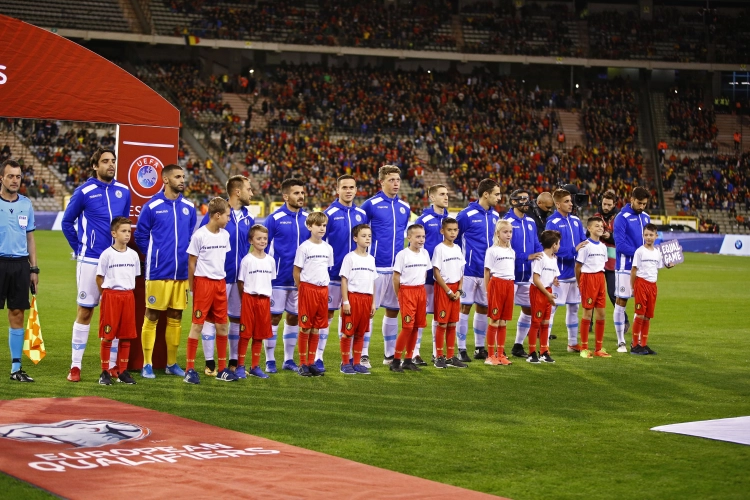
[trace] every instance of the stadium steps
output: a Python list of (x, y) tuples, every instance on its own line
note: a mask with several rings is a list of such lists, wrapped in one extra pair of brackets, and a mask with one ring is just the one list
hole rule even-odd
[(575, 24), (577, 24), (578, 36), (578, 44), (581, 50), (584, 57), (589, 57), (589, 39), (588, 22), (585, 20), (580, 20)]
[(146, 34), (143, 29), (136, 13), (132, 4), (131, 5), (131, 0), (117, 0), (117, 2), (124, 15), (124, 17), (127, 22), (130, 29), (133, 33)]
[(663, 91), (650, 91), (650, 97), (652, 104), (652, 112), (656, 129), (654, 133), (657, 142), (664, 140), (669, 145), (670, 141), (669, 130), (666, 118), (666, 101)]
[(565, 135), (566, 140), (565, 144), (565, 148), (569, 150), (577, 145), (583, 147), (586, 145), (585, 136), (580, 113), (576, 111), (575, 112), (559, 109), (557, 111), (559, 117), (559, 121)]
[(716, 123), (718, 131), (717, 141), (720, 148), (725, 148), (730, 150), (734, 150), (734, 143), (733, 136), (734, 132), (739, 131), (742, 133), (741, 149), (744, 151), (750, 150), (750, 124), (746, 118), (744, 124), (741, 121), (744, 117), (731, 114), (716, 114)]
[(463, 51), (464, 45), (465, 46), (463, 29), (462, 20), (460, 15), (454, 15), (451, 20), (452, 32), (456, 45), (456, 47), (459, 52)]

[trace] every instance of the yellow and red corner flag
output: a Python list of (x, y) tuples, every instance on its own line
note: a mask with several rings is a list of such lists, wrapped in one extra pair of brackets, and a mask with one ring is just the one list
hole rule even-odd
[(45, 357), (46, 352), (40, 324), (35, 294), (32, 298), (30, 312), (26, 326), (24, 339), (23, 352), (35, 365)]

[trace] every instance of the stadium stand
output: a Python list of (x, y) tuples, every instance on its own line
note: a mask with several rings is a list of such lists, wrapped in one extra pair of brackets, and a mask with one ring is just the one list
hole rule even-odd
[(4, 0), (0, 5), (0, 13), (17, 18), (38, 26), (48, 28), (68, 28), (100, 31), (131, 32), (135, 30), (136, 21), (133, 16), (127, 16), (119, 0), (79, 0), (75, 2), (64, 0)]
[(591, 97), (588, 104), (583, 111), (583, 122), (588, 146), (616, 149), (624, 147), (632, 148), (637, 140), (638, 130), (638, 108), (637, 95), (629, 81), (619, 78), (607, 81), (596, 81), (591, 83)]

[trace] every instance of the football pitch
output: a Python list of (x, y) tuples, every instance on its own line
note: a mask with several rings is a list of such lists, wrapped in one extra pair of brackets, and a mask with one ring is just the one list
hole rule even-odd
[[(612, 359), (584, 359), (565, 351), (564, 310), (558, 312), (551, 349), (555, 365), (531, 365), (515, 357), (512, 367), (486, 366), (474, 360), (466, 370), (424, 368), (420, 373), (391, 374), (380, 362), (383, 345), (378, 312), (370, 350), (373, 365), (372, 376), (346, 376), (338, 372), (339, 348), (335, 333), (331, 333), (326, 351), (326, 377), (310, 379), (283, 371), (267, 380), (249, 379), (228, 385), (202, 376), (200, 386), (185, 385), (179, 378), (160, 375), (146, 382), (136, 374), (137, 386), (99, 386), (98, 340), (93, 325), (83, 363), (82, 382), (75, 384), (65, 381), (70, 361), (72, 324), (75, 317), (75, 266), (62, 232), (36, 232), (40, 274), (39, 311), (48, 356), (36, 367), (26, 358), (23, 366), (36, 381), (32, 384), (10, 383), (8, 342), (0, 342), (0, 358), (6, 371), (0, 382), (0, 398), (101, 396), (424, 478), (515, 499), (550, 498), (748, 498), (750, 447), (741, 445), (649, 431), (651, 427), (673, 423), (750, 415), (750, 328), (748, 324), (750, 268), (749, 258), (686, 253), (684, 265), (660, 272), (656, 317), (653, 321), (648, 342), (658, 356), (635, 356), (617, 353), (609, 303), (605, 344)], [(48, 494), (0, 473), (0, 498), (47, 498)], [(179, 364), (184, 365), (189, 314), (185, 316)], [(428, 360), (431, 348), (427, 328), (421, 354)], [(509, 325), (507, 349), (511, 347), (516, 321)], [(7, 317), (3, 310), (0, 325), (7, 332)], [(347, 497), (344, 478), (341, 497)], [(283, 352), (279, 341), (277, 362)], [(199, 348), (198, 365), (203, 366)]]

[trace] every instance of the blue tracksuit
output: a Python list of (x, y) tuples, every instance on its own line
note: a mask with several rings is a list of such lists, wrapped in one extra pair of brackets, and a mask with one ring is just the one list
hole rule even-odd
[(168, 199), (162, 190), (144, 205), (140, 214), (134, 236), (135, 241), (142, 253), (146, 254), (146, 280), (188, 280), (188, 256), (187, 251), (193, 231), (196, 225), (197, 217), (196, 210), (193, 203), (180, 194), (175, 200)]
[(97, 262), (102, 252), (113, 244), (110, 228), (111, 222), (114, 218), (120, 216), (129, 217), (131, 205), (131, 195), (128, 187), (116, 181), (107, 183), (92, 177), (74, 191), (69, 203), (65, 210), (62, 221), (62, 230), (69, 244), (80, 261)]
[(632, 267), (632, 263), (633, 257), (637, 249), (644, 244), (643, 231), (646, 225), (650, 223), (650, 216), (646, 213), (636, 214), (630, 204), (626, 204), (613, 220), (614, 228), (614, 236), (616, 252), (615, 271), (630, 271)]
[(305, 241), (309, 239), (311, 234), (306, 224), (308, 213), (302, 210), (292, 211), (285, 204), (267, 217), (265, 221), (265, 225), (269, 232), (266, 253), (273, 257), (276, 263), (277, 277), (272, 282), (272, 287), (293, 290), (295, 287), (293, 276), (293, 264), (297, 248)]
[(367, 215), (364, 210), (354, 205), (350, 206), (345, 206), (337, 199), (324, 211), (328, 217), (326, 232), (324, 239), (332, 248), (334, 255), (334, 266), (329, 269), (329, 276), (331, 281), (340, 282), (340, 270), (345, 256), (357, 247), (352, 238), (352, 230), (355, 226), (365, 223), (367, 219)]
[(522, 218), (517, 217), (512, 209), (502, 218), (510, 221), (513, 227), (513, 233), (511, 241), (511, 245), (515, 253), (515, 283), (529, 283), (532, 278), (532, 273), (531, 269), (532, 263), (529, 259), (529, 255), (543, 251), (542, 245), (539, 241), (536, 224), (532, 218), (524, 215)]
[(376, 195), (365, 201), (361, 207), (366, 214), (373, 233), (372, 245), (369, 252), (375, 257), (376, 267), (379, 271), (391, 272), (395, 260), (396, 254), (404, 248), (405, 232), (409, 224), (410, 210), (408, 203), (395, 196), (391, 198), (387, 197), (383, 191), (379, 191)]
[(456, 241), (462, 248), (466, 262), (464, 276), (477, 277), (484, 277), (484, 261), (487, 249), (492, 246), (495, 226), (500, 217), (498, 212), (492, 208), (486, 210), (477, 202), (471, 202), (469, 206), (460, 212), (456, 218), (459, 226), (459, 233)]
[[(225, 263), (226, 283), (236, 283), (241, 261), (249, 253), (250, 245), (248, 238), (251, 227), (255, 224), (253, 219), (246, 207), (242, 207), (240, 215), (236, 215), (232, 208), (229, 220), (225, 230), (230, 234), (230, 250), (226, 255)], [(201, 227), (207, 224), (210, 219), (208, 211), (203, 218), (200, 225)]]
[(564, 218), (557, 210), (546, 220), (546, 229), (559, 231), (561, 235), (560, 247), (556, 255), (560, 272), (559, 281), (575, 281), (575, 261), (577, 253), (576, 246), (586, 239), (585, 229), (582, 223), (578, 217), (571, 214)]
[[(424, 247), (432, 258), (435, 247), (443, 241), (444, 237), (441, 233), (442, 222), (448, 215), (447, 209), (443, 209), (442, 213), (437, 213), (432, 205), (424, 210), (422, 214), (414, 223), (424, 225), (426, 236)], [(426, 285), (434, 285), (434, 276), (433, 272), (427, 272)]]

